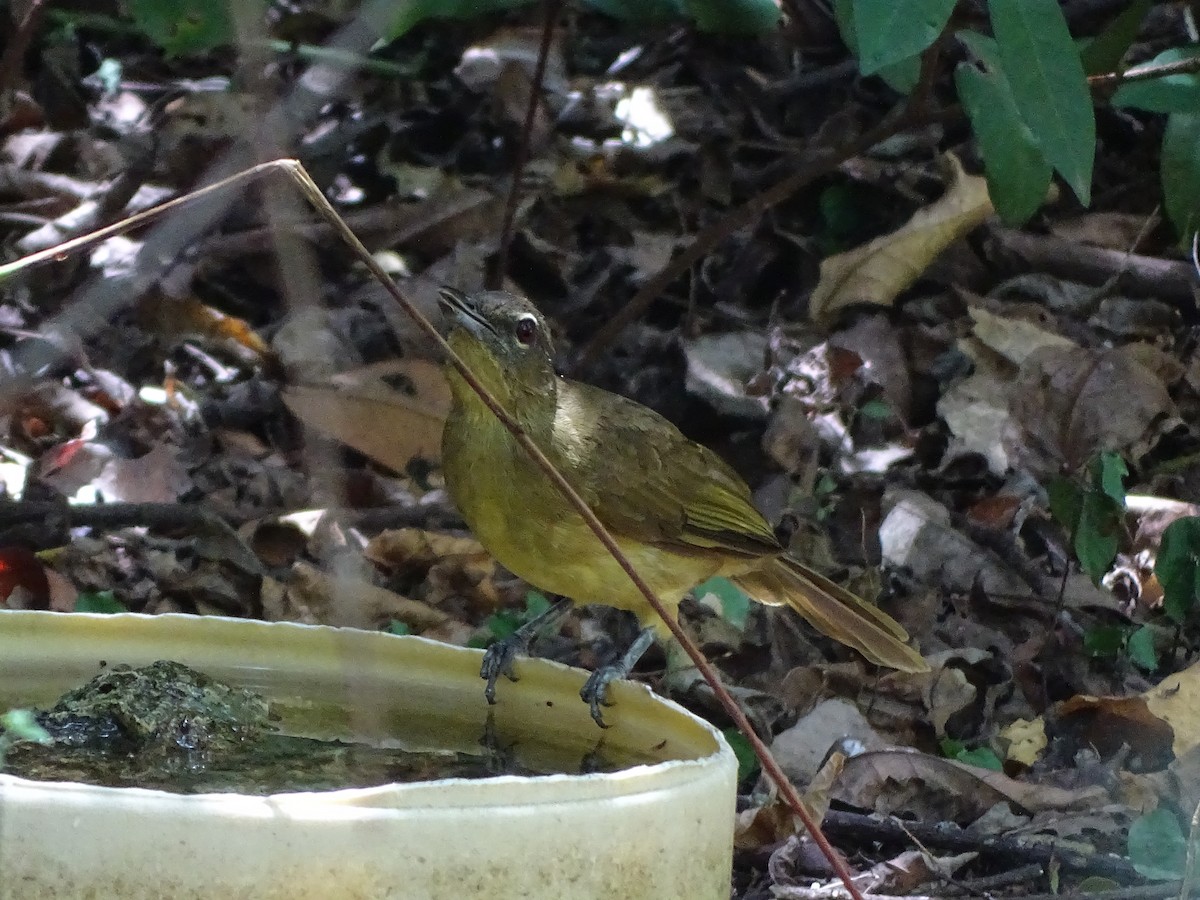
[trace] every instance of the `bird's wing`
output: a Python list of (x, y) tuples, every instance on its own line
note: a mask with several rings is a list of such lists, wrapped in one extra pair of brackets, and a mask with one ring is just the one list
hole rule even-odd
[(906, 643), (908, 636), (904, 629), (887, 614), (795, 560), (782, 557), (771, 561), (761, 568), (735, 577), (734, 581), (754, 599), (773, 605), (789, 605), (817, 629), (838, 642), (857, 650), (871, 662), (906, 672), (929, 672), (929, 665), (918, 652)]
[(679, 550), (723, 549), (737, 555), (760, 556), (781, 550), (772, 529), (752, 504), (749, 489), (729, 466), (708, 449), (689, 440), (665, 419), (640, 404), (587, 385), (564, 380), (559, 386), (559, 432), (554, 443), (558, 458), (554, 460), (600, 518), (616, 535)]

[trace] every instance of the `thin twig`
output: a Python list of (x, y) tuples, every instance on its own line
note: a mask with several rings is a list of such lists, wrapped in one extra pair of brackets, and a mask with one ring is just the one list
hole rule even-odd
[(667, 610), (642, 577), (625, 556), (610, 533), (594, 512), (504, 407), (495, 399), (423, 314), (403, 294), (367, 249), (341, 220), (334, 209), (297, 160), (278, 160), (277, 164), (295, 181), (314, 206), (331, 224), (371, 273), (413, 319), (417, 326), (444, 354), (447, 360), (574, 508), (678, 641), (719, 700), (723, 708), (751, 745), (765, 772), (775, 785), (793, 813), (799, 818), (854, 900), (863, 900), (846, 863), (823, 835), (818, 824), (805, 807), (801, 797), (739, 706), (722, 683), (715, 669)]
[(1181, 74), (1189, 74), (1200, 72), (1200, 57), (1189, 58), (1166, 63), (1141, 65), (1122, 72), (1113, 72), (1090, 76), (1087, 78), (1089, 86), (1093, 88), (1115, 86), (1126, 83), (1141, 81)]
[(112, 235), (122, 233), (170, 209), (275, 170), (285, 172), (390, 295), (411, 316), (419, 329), (441, 350), (446, 359), (570, 503), (678, 641), (710, 687), (728, 715), (749, 742), (764, 770), (794, 814), (799, 818), (854, 900), (864, 900), (845, 861), (834, 849), (804, 805), (802, 799), (711, 665), (620, 550), (611, 534), (581, 497), (501, 404), (492, 396), (426, 317), (405, 296), (339, 215), (297, 159), (280, 159), (256, 165), (182, 197), (167, 202), (114, 225), (0, 267), (0, 278), (92, 245)]
[(505, 204), (498, 250), (487, 275), (487, 286), (491, 289), (501, 289), (507, 268), (507, 259), (513, 236), (514, 223), (524, 169), (528, 161), (533, 127), (542, 92), (546, 65), (562, 0), (545, 0), (543, 26), (539, 50), (531, 80), (529, 99), (519, 141), (516, 150), (510, 184)]

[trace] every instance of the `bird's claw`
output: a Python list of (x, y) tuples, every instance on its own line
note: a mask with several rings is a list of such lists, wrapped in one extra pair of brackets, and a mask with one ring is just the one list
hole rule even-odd
[(486, 650), (481, 664), (480, 677), (486, 681), (485, 697), (489, 705), (496, 704), (496, 683), (502, 675), (515, 683), (519, 678), (515, 671), (515, 663), (518, 657), (525, 654), (528, 649), (528, 641), (523, 639), (517, 634), (513, 634), (490, 645)]
[(600, 728), (609, 728), (608, 724), (604, 721), (602, 707), (612, 706), (608, 699), (608, 687), (614, 681), (627, 677), (628, 671), (619, 663), (602, 666), (593, 671), (580, 691), (580, 696), (583, 701), (588, 704), (592, 718)]

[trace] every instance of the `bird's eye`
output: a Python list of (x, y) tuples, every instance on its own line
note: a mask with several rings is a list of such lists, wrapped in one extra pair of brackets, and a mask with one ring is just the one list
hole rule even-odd
[(529, 346), (533, 344), (535, 340), (537, 332), (537, 326), (536, 319), (532, 316), (523, 316), (514, 324), (514, 333), (517, 340), (522, 346)]

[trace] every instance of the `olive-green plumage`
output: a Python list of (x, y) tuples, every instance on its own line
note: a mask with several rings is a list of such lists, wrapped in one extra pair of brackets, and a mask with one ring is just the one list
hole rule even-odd
[[(555, 375), (552, 364), (552, 346), (546, 322), (529, 301), (504, 292), (483, 292), (468, 296), (446, 288), (441, 296), (453, 322), (449, 344), (596, 513), (635, 567), (673, 614), (687, 592), (710, 576), (728, 576), (756, 600), (773, 605), (790, 605), (819, 630), (877, 663), (906, 671), (924, 671), (928, 665), (906, 642), (907, 634), (892, 618), (784, 554), (770, 526), (753, 505), (749, 489), (736, 473), (710, 450), (688, 439), (666, 419), (634, 401)], [(447, 367), (453, 402), (443, 437), (443, 465), (448, 489), (477, 538), (503, 565), (538, 588), (586, 604), (599, 603), (633, 611), (643, 623), (667, 633), (643, 597), (568, 502), (455, 370)]]

